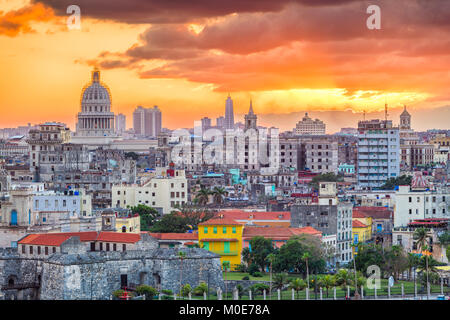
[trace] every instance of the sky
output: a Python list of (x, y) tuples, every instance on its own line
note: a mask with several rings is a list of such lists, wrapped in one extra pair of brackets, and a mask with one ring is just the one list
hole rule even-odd
[[(406, 104), (413, 117), (413, 125), (418, 131), (433, 128), (450, 129), (450, 1), (444, 0), (324, 0), (320, 1), (310, 0), (190, 0), (95, 0), (0, 0), (0, 128), (49, 121), (65, 122), (74, 129), (76, 116), (80, 109), (80, 97), (83, 86), (89, 82), (92, 69), (96, 66), (101, 70), (101, 79), (111, 90), (113, 112), (126, 114), (128, 127), (132, 125), (132, 113), (136, 106), (152, 107), (157, 104), (163, 113), (163, 126), (172, 129), (193, 126), (193, 122), (205, 116), (213, 118), (224, 115), (226, 99), (229, 93), (234, 101), (236, 119), (240, 120), (248, 110), (250, 98), (261, 125), (278, 126), (282, 130), (291, 130), (306, 112), (327, 122), (327, 132), (334, 133), (341, 127), (356, 127), (365, 110), (367, 119), (380, 117), (386, 102), (389, 108), (389, 117), (398, 123), (398, 115)], [(366, 9), (374, 4), (380, 7), (380, 29), (369, 29), (366, 22), (373, 14)], [(80, 29), (69, 28), (71, 14), (66, 9), (74, 3), (81, 10)]]

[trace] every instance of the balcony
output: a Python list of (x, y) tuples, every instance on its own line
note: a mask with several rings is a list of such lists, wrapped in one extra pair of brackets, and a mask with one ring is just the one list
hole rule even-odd
[(234, 251), (226, 251), (228, 252), (222, 251), (212, 251), (212, 252), (222, 256), (234, 256), (238, 255), (238, 251), (236, 250)]

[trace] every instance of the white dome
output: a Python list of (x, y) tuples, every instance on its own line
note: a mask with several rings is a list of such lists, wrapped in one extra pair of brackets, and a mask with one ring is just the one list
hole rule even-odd
[(104, 104), (111, 105), (111, 99), (109, 89), (106, 85), (100, 82), (100, 71), (95, 69), (92, 73), (92, 80), (90, 84), (83, 89), (82, 93), (82, 97), (81, 101), (82, 105), (89, 104), (101, 104), (106, 105)]

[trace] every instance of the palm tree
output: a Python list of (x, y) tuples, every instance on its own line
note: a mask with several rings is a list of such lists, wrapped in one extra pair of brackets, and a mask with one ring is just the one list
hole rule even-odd
[(306, 284), (304, 280), (299, 278), (296, 278), (290, 282), (289, 287), (290, 289), (294, 289), (295, 290), (297, 295), (297, 299), (298, 299), (298, 295), (299, 291), (303, 290), (306, 286)]
[(418, 255), (413, 253), (408, 253), (408, 280), (410, 280), (412, 272), (412, 268), (417, 268), (417, 267), (420, 263), (420, 259)]
[(209, 200), (209, 196), (211, 193), (211, 191), (205, 188), (201, 188), (198, 192), (195, 198), (195, 201), (200, 205), (204, 205), (208, 204)]
[(252, 261), (251, 260), (252, 255), (250, 250), (247, 246), (246, 248), (243, 248), (242, 253), (242, 257), (243, 261), (247, 264), (247, 267), (249, 267)]
[(356, 262), (356, 254), (355, 254), (358, 247), (359, 246), (355, 243), (352, 243), (350, 246), (353, 248), (355, 248), (355, 250), (352, 250), (354, 270), (355, 284), (355, 297), (357, 297), (359, 296), (358, 291), (357, 279)]
[(333, 287), (335, 284), (335, 280), (334, 276), (330, 275), (326, 275), (319, 280), (320, 286), (325, 287), (327, 292), (327, 299), (329, 295), (329, 288)]
[(269, 284), (270, 284), (269, 292), (269, 296), (271, 297), (272, 281), (272, 265), (276, 258), (276, 256), (272, 253), (266, 256), (266, 260), (270, 263), (270, 280)]
[(180, 259), (181, 264), (180, 269), (180, 297), (182, 293), (182, 279), (183, 265), (183, 261), (186, 256), (186, 253), (185, 253), (181, 251), (179, 251), (178, 254), (178, 256)]
[(215, 203), (220, 205), (221, 204), (223, 203), (223, 200), (225, 196), (227, 193), (225, 189), (221, 187), (214, 187), (213, 191), (210, 193), (213, 195), (214, 201)]
[(423, 228), (425, 227), (420, 227), (415, 230), (413, 236), (414, 240), (417, 240), (418, 248), (419, 251), (422, 251), (427, 242), (427, 229)]
[(336, 280), (336, 284), (340, 286), (344, 289), (348, 286), (352, 285), (352, 282), (350, 274), (347, 269), (341, 269), (336, 273), (335, 277)]
[(302, 260), (304, 260), (306, 264), (307, 279), (307, 283), (308, 295), (309, 293), (309, 268), (308, 261), (311, 257), (311, 254), (308, 252), (304, 252), (302, 256)]
[(274, 288), (277, 289), (282, 289), (285, 283), (286, 285), (288, 278), (287, 274), (283, 273), (279, 273), (281, 274), (276, 274), (274, 277)]
[(222, 267), (225, 272), (225, 294), (226, 298), (228, 297), (227, 294), (227, 273), (230, 268), (230, 262), (228, 261), (223, 261), (222, 266)]

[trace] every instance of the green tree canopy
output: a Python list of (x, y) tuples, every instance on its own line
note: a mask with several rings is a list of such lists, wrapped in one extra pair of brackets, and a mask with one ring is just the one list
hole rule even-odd
[(410, 185), (412, 180), (412, 177), (410, 176), (403, 175), (395, 178), (389, 178), (381, 188), (381, 189), (386, 190), (391, 190), (395, 189), (396, 186), (403, 185)]
[(265, 267), (269, 265), (269, 263), (266, 258), (270, 254), (276, 252), (272, 245), (272, 240), (259, 236), (250, 239), (250, 244), (251, 250), (248, 250), (245, 254), (247, 258), (246, 259), (257, 265), (261, 271), (265, 271)]
[(186, 224), (186, 219), (176, 213), (172, 213), (164, 215), (160, 220), (156, 221), (150, 229), (151, 232), (160, 233), (185, 233), (190, 228)]
[(155, 221), (159, 215), (158, 211), (155, 209), (151, 207), (141, 204), (138, 205), (130, 208), (133, 214), (138, 214), (140, 217), (141, 230), (144, 231), (149, 231), (151, 227), (155, 222)]
[(343, 181), (343, 177), (339, 175), (337, 175), (332, 172), (328, 172), (323, 174), (317, 175), (313, 177), (311, 183), (310, 181), (310, 186), (317, 190), (319, 189), (319, 186), (320, 182), (338, 182)]

